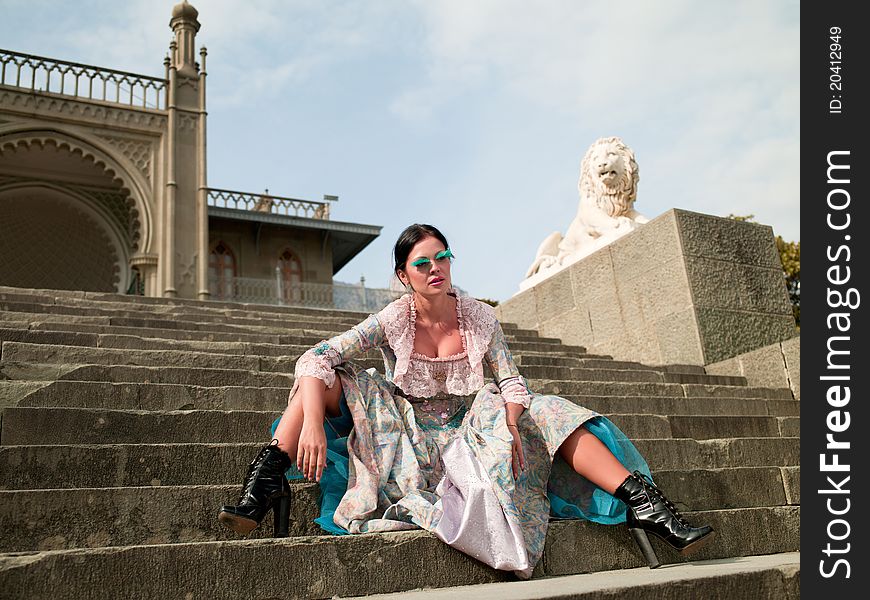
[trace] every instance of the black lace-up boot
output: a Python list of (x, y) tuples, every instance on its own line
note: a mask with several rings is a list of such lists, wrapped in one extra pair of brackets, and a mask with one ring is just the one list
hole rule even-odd
[(291, 492), (285, 473), (292, 463), (290, 457), (277, 446), (277, 439), (264, 447), (250, 464), (242, 486), (242, 492), (237, 506), (226, 505), (222, 507), (218, 517), (220, 522), (239, 534), (247, 534), (258, 526), (269, 510), (274, 508), (274, 537), (287, 537), (289, 526), (289, 515)]
[(693, 527), (686, 522), (676, 508), (650, 479), (639, 471), (635, 471), (614, 491), (614, 496), (628, 505), (627, 522), (630, 532), (640, 548), (651, 569), (660, 565), (646, 533), (653, 534), (666, 542), (683, 556), (687, 556), (698, 550), (716, 535), (711, 526)]

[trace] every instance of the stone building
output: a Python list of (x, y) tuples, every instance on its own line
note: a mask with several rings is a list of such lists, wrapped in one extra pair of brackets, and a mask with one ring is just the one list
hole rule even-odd
[(206, 151), (206, 49), (195, 50), (198, 11), (186, 1), (173, 7), (170, 26), (174, 34), (161, 78), (9, 51), (0, 49), (0, 286), (125, 292), (152, 296), (332, 305), (333, 275), (378, 236), (382, 227), (332, 220), (329, 207), (338, 197), (325, 195), (322, 202), (212, 188), (208, 185)]

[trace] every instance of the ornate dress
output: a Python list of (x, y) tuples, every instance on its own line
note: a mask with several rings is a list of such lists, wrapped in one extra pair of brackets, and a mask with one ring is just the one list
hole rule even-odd
[[(531, 393), (512, 359), (500, 325), (491, 307), (467, 296), (457, 295), (456, 307), (463, 350), (454, 356), (434, 358), (414, 353), (416, 313), (412, 295), (405, 295), (344, 333), (322, 342), (302, 355), (297, 362), (291, 399), (302, 376), (320, 377), (330, 388), (338, 376), (342, 386), (341, 417), (327, 418), (327, 465), (321, 479), (321, 515), (316, 521), (326, 531), (337, 534), (378, 532), (425, 528), (450, 545), (495, 568), (512, 571), (527, 579), (542, 555), (549, 517), (584, 518), (609, 525), (625, 521), (625, 505), (575, 472), (556, 452), (560, 446), (581, 424), (602, 440), (630, 472), (636, 469), (649, 473), (646, 463), (626, 436), (606, 418), (561, 397)], [(506, 426), (505, 402), (520, 403), (526, 408), (518, 419), (526, 466), (515, 481), (511, 469), (513, 437)], [(378, 348), (384, 357), (385, 374), (363, 369), (351, 360), (371, 348)], [(495, 381), (485, 381), (484, 362), (489, 366)]]

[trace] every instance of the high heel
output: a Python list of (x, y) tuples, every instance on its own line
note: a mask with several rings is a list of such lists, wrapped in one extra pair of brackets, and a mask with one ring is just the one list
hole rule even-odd
[(289, 519), (291, 496), (291, 489), (284, 473), (292, 464), (290, 457), (277, 446), (277, 439), (263, 448), (250, 464), (244, 480), (238, 506), (226, 505), (221, 508), (218, 517), (219, 521), (237, 533), (247, 534), (258, 526), (268, 512), (274, 508), (274, 526), (273, 533), (275, 537), (287, 537), (289, 530)]
[(639, 471), (635, 471), (624, 480), (614, 493), (615, 497), (625, 502), (628, 508), (626, 521), (630, 532), (651, 569), (659, 567), (660, 563), (646, 534), (650, 533), (663, 540), (682, 555), (687, 556), (695, 552), (715, 537), (715, 532), (711, 526), (694, 527), (688, 524), (673, 504), (650, 479)]

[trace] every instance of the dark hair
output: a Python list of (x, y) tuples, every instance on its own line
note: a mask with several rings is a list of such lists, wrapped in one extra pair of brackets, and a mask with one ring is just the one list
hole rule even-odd
[(412, 224), (405, 229), (400, 235), (394, 247), (393, 255), (394, 261), (394, 273), (398, 274), (398, 270), (405, 270), (407, 260), (411, 250), (420, 240), (426, 237), (436, 237), (447, 249), (449, 245), (446, 238), (438, 229), (431, 225), (425, 224)]

